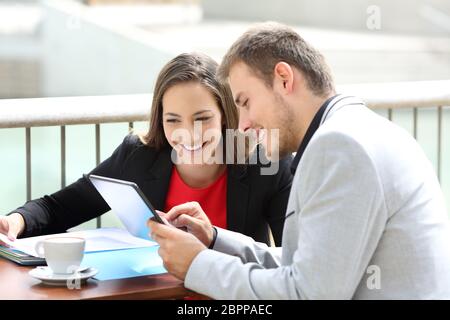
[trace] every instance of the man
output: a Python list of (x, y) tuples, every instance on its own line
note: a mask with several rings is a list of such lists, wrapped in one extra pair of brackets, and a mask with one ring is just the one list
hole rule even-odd
[(267, 23), (252, 28), (236, 41), (225, 56), (220, 67), (220, 76), (229, 82), (240, 113), (239, 130), (279, 129), (279, 142), (271, 141), (265, 146), (268, 151), (278, 149), (281, 156), (297, 151), (292, 170), (294, 176), (283, 233), (282, 248), (269, 248), (243, 235), (212, 227), (198, 204), (190, 203), (173, 208), (165, 217), (176, 226), (187, 226), (189, 233), (149, 221), (153, 237), (160, 245), (160, 254), (168, 271), (184, 281), (187, 288), (217, 299), (431, 299), (450, 298), (450, 231), (442, 194), (433, 168), (414, 139), (402, 129), (372, 112), (357, 98), (335, 94), (332, 78), (322, 56), (289, 27), (273, 23)]

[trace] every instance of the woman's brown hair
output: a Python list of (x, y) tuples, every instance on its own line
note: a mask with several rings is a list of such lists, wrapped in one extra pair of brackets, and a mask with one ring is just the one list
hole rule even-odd
[(147, 133), (140, 137), (143, 143), (158, 150), (170, 146), (164, 134), (162, 115), (163, 111), (162, 101), (165, 93), (169, 88), (179, 83), (192, 82), (197, 82), (205, 86), (214, 97), (221, 111), (224, 122), (224, 129), (237, 129), (238, 125), (238, 112), (233, 100), (231, 90), (227, 84), (220, 83), (217, 79), (216, 75), (218, 67), (218, 63), (208, 56), (200, 53), (184, 53), (177, 56), (168, 62), (159, 73), (154, 89), (150, 119), (149, 129)]

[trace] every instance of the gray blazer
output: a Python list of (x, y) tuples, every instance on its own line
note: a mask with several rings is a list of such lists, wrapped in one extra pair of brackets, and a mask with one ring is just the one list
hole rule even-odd
[(334, 99), (341, 99), (330, 112), (325, 112), (320, 125), (304, 152), (294, 177), (288, 205), (281, 248), (270, 248), (238, 233), (219, 229), (214, 250), (204, 250), (195, 258), (188, 271), (185, 281), (186, 287), (216, 299), (444, 299), (450, 299), (450, 232), (448, 219), (441, 190), (432, 166), (417, 143), (407, 132), (366, 108), (358, 98), (338, 96)]

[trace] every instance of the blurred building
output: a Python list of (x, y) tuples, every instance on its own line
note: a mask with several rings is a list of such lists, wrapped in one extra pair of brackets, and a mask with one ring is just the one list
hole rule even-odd
[(418, 35), (437, 35), (450, 36), (450, 2), (443, 0), (342, 0), (335, 1), (325, 0), (284, 0), (270, 1), (248, 0), (244, 1), (234, 0), (204, 0), (203, 5), (205, 18), (212, 19), (243, 20), (247, 21), (274, 20), (296, 25), (309, 26), (331, 29), (340, 29), (368, 31), (367, 18), (371, 15), (375, 16), (379, 15), (381, 19), (379, 31), (385, 33), (398, 33)]
[[(10, 0), (0, 2), (0, 98), (115, 94), (151, 92), (156, 75), (163, 64), (174, 55), (184, 51), (202, 51), (220, 60), (229, 45), (255, 21), (274, 20), (287, 23), (295, 27), (303, 37), (323, 52), (333, 70), (338, 83), (350, 83), (444, 79), (450, 78), (450, 3), (445, 1), (400, 0), (395, 2), (384, 0), (372, 1), (360, 0), (330, 1), (283, 0), (277, 1), (197, 0), (90, 0), (80, 1), (58, 0)], [(379, 20), (379, 28), (368, 28), (368, 22), (374, 14)]]

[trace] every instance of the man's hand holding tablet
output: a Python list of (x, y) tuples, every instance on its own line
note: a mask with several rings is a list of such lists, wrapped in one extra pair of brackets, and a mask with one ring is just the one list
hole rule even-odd
[(190, 265), (195, 257), (202, 251), (213, 247), (217, 231), (213, 226), (201, 207), (197, 202), (189, 202), (174, 207), (166, 213), (159, 212), (162, 217), (178, 228), (186, 228), (187, 232), (183, 232), (179, 230), (162, 225), (150, 220), (148, 225), (151, 232), (151, 236), (160, 246), (159, 253), (164, 263), (165, 268), (172, 274), (178, 278), (184, 280)]

